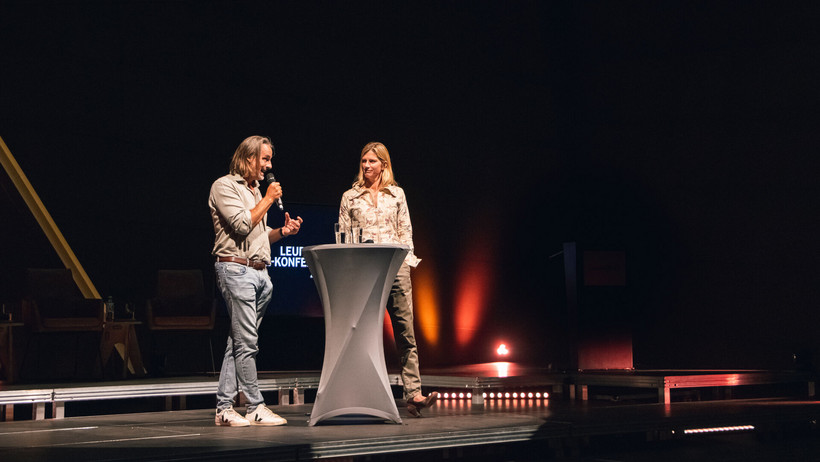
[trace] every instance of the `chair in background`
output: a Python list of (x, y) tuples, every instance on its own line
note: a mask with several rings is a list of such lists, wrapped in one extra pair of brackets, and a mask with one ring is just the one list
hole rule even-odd
[(214, 328), (217, 302), (213, 297), (209, 297), (205, 289), (202, 270), (159, 270), (155, 297), (147, 301), (146, 308), (147, 327), (151, 332), (150, 368), (155, 374), (164, 375), (203, 371), (190, 369), (197, 362), (191, 360), (201, 355), (204, 349), (191, 348), (189, 341), (194, 337), (204, 337), (207, 341), (207, 349), (210, 354), (210, 373), (216, 373), (211, 335)]
[[(28, 268), (26, 272), (26, 282), (25, 295), (21, 303), (21, 309), (24, 323), (28, 329), (29, 337), (19, 372), (22, 379), (32, 378), (43, 379), (76, 378), (81, 364), (92, 366), (90, 375), (97, 375), (96, 365), (100, 365), (99, 374), (103, 373), (99, 346), (105, 319), (105, 307), (102, 299), (88, 299), (84, 298), (75, 282), (70, 269), (40, 269)], [(73, 372), (67, 377), (61, 373), (65, 372), (65, 352), (69, 346), (66, 339), (73, 338)], [(95, 361), (84, 361), (80, 359), (81, 345), (80, 341), (84, 333), (93, 338), (93, 342), (87, 342), (83, 351), (85, 358), (94, 357)], [(27, 361), (33, 350), (36, 357), (36, 365), (32, 367)], [(43, 359), (43, 347), (49, 355)]]

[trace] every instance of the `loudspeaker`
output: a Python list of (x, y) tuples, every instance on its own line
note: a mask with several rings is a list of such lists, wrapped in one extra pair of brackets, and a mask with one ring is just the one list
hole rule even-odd
[(632, 328), (634, 321), (634, 311), (630, 303), (626, 269), (626, 252), (618, 250), (604, 250), (582, 249), (574, 242), (566, 242), (564, 246), (564, 258), (568, 320), (570, 369), (579, 370), (610, 369), (633, 369), (632, 338)]

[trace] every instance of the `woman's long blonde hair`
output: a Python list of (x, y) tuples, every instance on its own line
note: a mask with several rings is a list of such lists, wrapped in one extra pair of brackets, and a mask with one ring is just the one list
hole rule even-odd
[(395, 181), (389, 153), (385, 145), (379, 142), (370, 142), (364, 146), (360, 155), (359, 164), (359, 169), (357, 177), (353, 184), (354, 187), (362, 187), (364, 184), (364, 179), (361, 160), (367, 153), (372, 151), (382, 163), (382, 169), (379, 188), (383, 189), (390, 186), (399, 184)]

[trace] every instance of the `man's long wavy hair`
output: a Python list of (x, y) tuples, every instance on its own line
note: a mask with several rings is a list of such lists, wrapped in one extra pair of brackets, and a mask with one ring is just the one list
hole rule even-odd
[(261, 154), (261, 146), (267, 144), (273, 151), (273, 146), (270, 138), (263, 136), (250, 136), (244, 140), (237, 148), (231, 161), (230, 168), (230, 173), (238, 175), (247, 178), (254, 160), (259, 158)]

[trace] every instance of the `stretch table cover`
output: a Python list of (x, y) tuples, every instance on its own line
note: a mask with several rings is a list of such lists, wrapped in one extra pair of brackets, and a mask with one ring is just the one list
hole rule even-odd
[(312, 427), (321, 421), (347, 415), (368, 416), (401, 423), (401, 421), (389, 383), (385, 362), (382, 333), (386, 303), (392, 284), (409, 249), (407, 246), (382, 244), (329, 244), (305, 247), (303, 255), (313, 276), (323, 307), (326, 331), (326, 339), (323, 365), (317, 394), (309, 422)]

